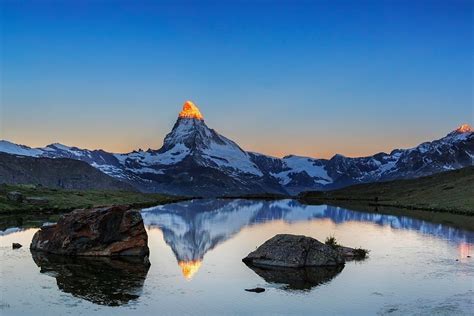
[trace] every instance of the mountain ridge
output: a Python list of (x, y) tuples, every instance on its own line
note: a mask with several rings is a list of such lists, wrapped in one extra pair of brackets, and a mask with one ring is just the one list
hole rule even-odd
[(338, 154), (329, 159), (321, 159), (292, 155), (281, 158), (244, 150), (236, 143), (208, 127), (198, 107), (190, 101), (186, 101), (171, 131), (166, 135), (162, 147), (156, 150), (150, 149), (121, 154), (108, 152), (101, 150), (87, 150), (55, 143), (42, 148), (33, 148), (12, 143), (4, 140), (0, 141), (0, 152), (37, 157), (66, 158), (81, 160), (109, 175), (132, 185), (142, 191), (197, 196), (215, 196), (263, 193), (286, 194), (294, 195), (303, 191), (335, 189), (354, 184), (417, 177), (473, 165), (474, 151), (474, 131), (466, 123), (444, 137), (406, 149), (395, 149), (388, 153), (381, 152), (371, 156), (351, 158)]

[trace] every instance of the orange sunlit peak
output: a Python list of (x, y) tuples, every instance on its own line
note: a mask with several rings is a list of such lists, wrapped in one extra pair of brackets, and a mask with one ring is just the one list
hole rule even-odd
[(191, 118), (196, 119), (203, 120), (203, 117), (198, 107), (191, 101), (186, 101), (183, 106), (182, 110), (179, 114), (179, 118)]
[(460, 133), (463, 133), (474, 132), (474, 129), (468, 124), (463, 124), (457, 128), (456, 131)]
[(194, 260), (190, 261), (179, 261), (178, 264), (180, 267), (182, 271), (183, 276), (188, 280), (191, 280), (196, 273), (200, 269), (202, 262), (201, 260)]

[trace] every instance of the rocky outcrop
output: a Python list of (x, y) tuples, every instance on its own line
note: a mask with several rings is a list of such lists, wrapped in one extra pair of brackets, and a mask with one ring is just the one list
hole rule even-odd
[(116, 207), (100, 208), (85, 210), (76, 210), (60, 218), (57, 224), (42, 227), (33, 237), (30, 248), (37, 251), (42, 251), (55, 254), (78, 256), (146, 256), (149, 254), (148, 239), (140, 212), (136, 210), (132, 210), (125, 206), (114, 206)]
[(336, 266), (345, 264), (345, 260), (341, 253), (313, 238), (304, 236), (284, 234), (279, 234), (268, 240), (242, 260), (247, 264), (258, 266), (269, 266), (295, 268), (322, 266)]
[(8, 192), (6, 196), (7, 196), (7, 200), (20, 203), (23, 201), (24, 197), (22, 194), (22, 193), (15, 191), (10, 191), (12, 192)]

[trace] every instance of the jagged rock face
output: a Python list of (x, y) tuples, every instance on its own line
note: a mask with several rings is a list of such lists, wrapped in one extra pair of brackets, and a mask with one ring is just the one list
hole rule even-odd
[(57, 224), (42, 227), (33, 237), (30, 248), (35, 251), (42, 251), (54, 254), (77, 256), (137, 256), (141, 257), (148, 256), (149, 252), (148, 244), (148, 237), (144, 227), (142, 218), (139, 211), (130, 209), (124, 206), (118, 207), (100, 208), (85, 210), (77, 210), (61, 217)]
[(423, 176), (473, 165), (474, 149), (474, 133), (472, 128), (467, 125), (463, 125), (443, 138), (422, 144), (414, 148), (393, 150), (390, 154), (380, 153), (366, 157), (354, 158), (336, 155), (330, 159), (317, 159), (292, 155), (282, 158), (271, 157), (257, 153), (246, 152), (235, 143), (207, 126), (198, 107), (190, 101), (186, 101), (172, 130), (165, 138), (162, 147), (158, 150), (136, 151), (125, 154), (108, 153), (102, 150), (88, 150), (56, 144), (49, 145), (44, 148), (31, 148), (0, 140), (0, 152), (37, 157), (66, 158), (81, 160), (109, 175), (129, 184), (142, 191), (208, 197), (230, 195), (240, 195), (262, 193), (297, 194), (303, 191), (336, 189), (353, 184)]
[(242, 260), (247, 264), (258, 266), (271, 266), (293, 268), (324, 266), (334, 266), (343, 265), (345, 261), (344, 257), (337, 251), (313, 238), (304, 236), (284, 234), (278, 234), (264, 243)]

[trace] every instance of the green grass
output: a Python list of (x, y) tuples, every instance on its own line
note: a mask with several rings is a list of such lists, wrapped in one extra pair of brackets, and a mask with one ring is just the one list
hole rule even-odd
[(392, 207), (402, 208), (414, 210), (424, 210), (474, 216), (474, 167), (468, 167), (458, 170), (445, 172), (426, 177), (414, 179), (356, 185), (334, 191), (320, 192), (307, 192), (300, 195), (300, 199), (303, 203), (314, 204), (329, 202), (333, 202), (333, 204), (347, 204), (348, 201), (355, 202), (361, 205)]
[[(63, 190), (41, 187), (37, 187), (33, 185), (6, 185), (0, 185), (0, 214), (37, 213), (49, 214), (65, 212), (79, 208), (88, 208), (102, 206), (120, 205), (127, 204), (139, 207), (144, 207), (175, 202), (186, 199), (185, 198), (160, 194), (152, 194), (127, 191), (103, 191), (97, 190), (85, 191)], [(35, 205), (24, 202), (20, 203), (11, 201), (7, 199), (7, 193), (12, 191), (17, 191), (22, 193), (24, 197), (37, 197), (46, 198), (49, 202), (45, 205)]]

